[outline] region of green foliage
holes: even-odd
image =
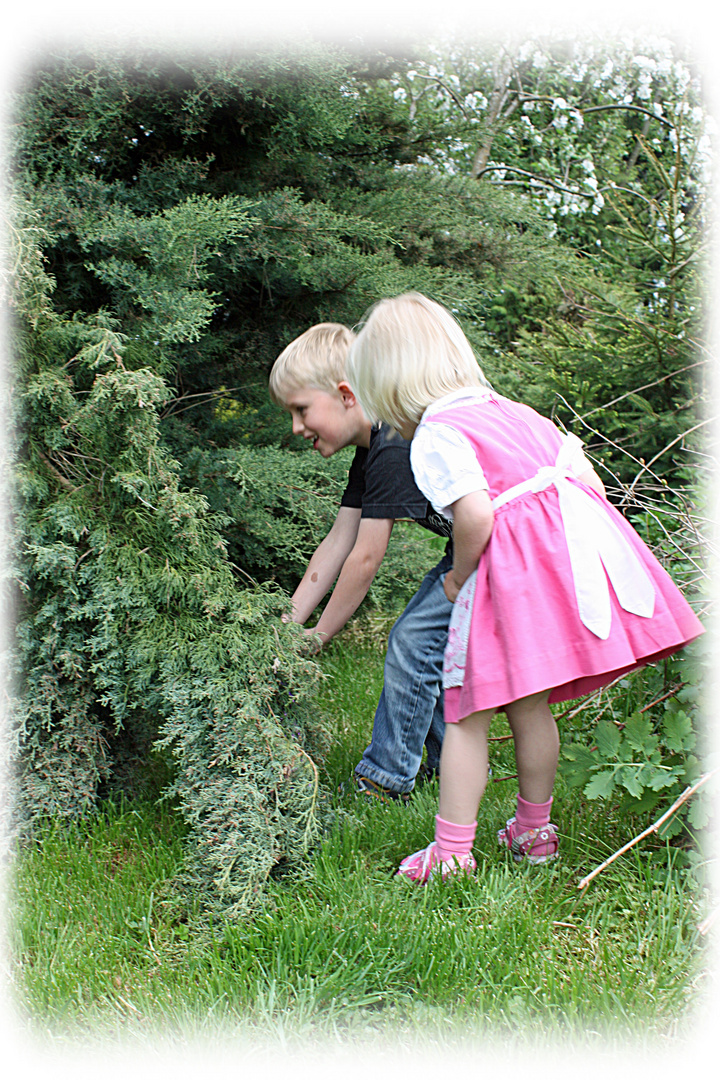
[[[106,318],[66,320],[46,307],[42,282],[17,304],[30,317],[18,349],[23,381],[18,385],[17,458],[14,499],[18,516],[16,567],[19,592],[16,620],[14,724],[19,780],[15,812],[21,829],[44,815],[74,816],[93,807],[113,768],[109,747],[121,732],[129,738],[151,726],[158,749],[169,748],[178,763],[171,789],[189,827],[186,876],[215,909],[234,916],[256,901],[272,868],[302,857],[318,834],[323,802],[312,754],[321,752],[325,740],[311,707],[318,669],[303,655],[300,631],[280,621],[288,602],[282,593],[235,577],[218,524],[201,493],[180,487],[179,467],[162,443],[158,411],[172,394],[163,379],[148,369],[127,370],[123,362],[124,341]]]
[[[290,453],[285,449],[241,445],[235,449],[210,451],[195,447],[188,451],[184,458],[183,479],[190,486],[207,493],[210,509],[224,516],[224,532],[231,561],[256,578],[272,577],[291,592],[304,572],[311,555],[334,521],[345,484],[353,450],[342,451],[326,462],[309,451]]]
[[[657,128],[645,132],[618,104],[618,80],[602,81],[593,58],[577,99],[559,61],[540,75],[526,55],[519,85],[538,99],[531,128],[559,134],[542,152],[523,129],[490,132],[511,166],[567,171],[571,187],[593,142],[606,148],[607,179],[617,185],[602,207],[590,183],[586,214],[565,213],[530,182],[518,189],[463,168],[474,123],[466,100],[462,124],[427,94],[403,102],[398,83],[440,87],[444,72],[420,72],[420,53],[384,55],[310,43],[300,48],[168,58],[141,46],[131,57],[106,48],[49,55],[26,78],[15,98],[13,164],[18,197],[9,226],[16,380],[15,561],[17,568],[15,690],[19,819],[82,813],[118,783],[121,763],[151,744],[172,768],[172,788],[188,829],[186,874],[216,910],[237,915],[259,900],[269,873],[305,854],[324,814],[318,775],[325,744],[313,701],[318,669],[303,655],[301,634],[281,621],[287,598],[335,511],[350,454],[325,462],[298,450],[285,415],[267,399],[267,374],[283,346],[314,322],[332,320],[354,325],[375,299],[416,287],[455,310],[493,383],[577,427],[607,434],[590,448],[608,455],[608,468],[626,485],[638,470],[659,489],[662,468],[679,479],[705,387],[688,377],[698,353],[701,292],[697,275],[703,182],[690,148],[699,128],[668,80]],[[371,608],[398,609],[438,554],[436,542],[399,525],[368,601]],[[667,531],[658,541],[670,561],[686,540]],[[561,123],[569,104],[589,117],[586,128]],[[631,484],[627,504],[636,512],[641,491]]]
[[[59,55],[29,78],[17,100],[18,138],[15,153],[19,182],[40,208],[51,234],[46,241],[48,268],[56,279],[55,302],[61,311],[110,309],[126,335],[126,366],[152,366],[178,388],[164,432],[177,448],[184,437],[211,446],[228,438],[231,429],[218,420],[213,394],[223,385],[242,408],[264,408],[269,367],[284,346],[312,323],[329,319],[353,325],[376,298],[418,287],[455,309],[479,350],[490,342],[477,321],[500,286],[521,292],[540,280],[556,295],[555,275],[572,272],[567,255],[543,236],[543,223],[527,202],[456,176],[440,175],[420,160],[432,144],[433,125],[413,126],[402,120],[381,76],[398,60],[368,61],[335,48],[309,47],[221,57],[202,62],[181,56],[170,64],[146,49],[131,59],[102,49],[88,56]]]
[[[12,865],[8,951],[13,981],[31,1033],[75,1039],[153,1038],[167,1030],[168,1045],[242,1034],[255,1049],[266,1041],[301,1050],[329,1038],[363,1052],[389,1037],[403,1049],[483,1053],[492,1039],[518,1042],[518,1024],[534,1052],[544,1048],[555,1057],[560,1047],[626,1051],[628,1041],[663,1054],[686,1025],[696,1024],[709,959],[700,926],[714,905],[691,871],[690,853],[650,836],[578,892],[577,883],[600,859],[633,838],[634,820],[610,802],[592,801],[559,780],[553,814],[562,833],[562,860],[543,868],[517,867],[497,843],[496,832],[513,806],[511,742],[493,742],[493,777],[481,805],[475,851],[481,869],[473,880],[432,883],[422,890],[392,876],[402,856],[428,842],[437,801],[436,783],[418,793],[408,807],[342,800],[334,827],[304,866],[267,882],[267,905],[239,920],[203,925],[193,904],[179,905],[168,886],[182,859],[183,825],[168,806],[115,802],[68,828],[45,822]],[[346,633],[320,654],[324,676],[318,704],[333,716],[333,750],[326,760],[333,789],[343,780],[367,743],[382,675],[383,649],[350,648]],[[499,716],[492,734],[508,732]]]
[[[553,235],[568,241],[577,256],[572,272],[560,271],[551,286],[543,272],[535,275],[529,288],[520,288],[503,274],[481,314],[497,352],[492,365],[497,387],[559,418],[589,441],[623,482],[630,481],[640,464],[661,459],[660,469],[669,481],[687,464],[687,446],[710,398],[709,357],[703,342],[704,275],[709,225],[707,201],[710,167],[710,127],[697,68],[678,42],[630,32],[617,40],[601,40],[590,34],[571,40],[561,30],[538,37],[511,36],[499,47],[480,41],[439,40],[394,72],[390,83],[407,116],[421,127],[432,117],[437,126],[433,157],[439,167],[474,178],[482,189],[522,191]]]
[[[675,692],[663,694],[655,706],[634,707],[628,715],[598,721],[590,735],[591,746],[571,742],[562,748],[561,773],[571,787],[580,787],[587,799],[618,800],[620,813],[658,816],[701,776],[701,760],[698,756],[702,718],[702,675],[709,659],[707,641],[700,639],[665,663],[664,678]],[[711,805],[707,792],[702,789],[661,826],[661,837],[677,837],[686,829],[698,832],[709,824]],[[627,688],[632,679],[642,679],[643,687],[647,691],[648,677],[631,676],[620,683]]]

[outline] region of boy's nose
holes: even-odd
[[[304,424],[301,418],[293,415],[292,422],[292,426],[293,434],[297,435],[302,433],[304,430]]]

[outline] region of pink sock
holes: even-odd
[[[437,845],[437,853],[441,860],[451,859],[453,855],[462,855],[470,852],[475,838],[477,822],[467,825],[462,825],[446,821],[436,814],[435,840]]]
[[[517,800],[516,821],[518,825],[522,827],[521,831],[531,828],[540,828],[550,822],[550,810],[553,799],[551,797],[547,802],[538,804],[529,802],[518,795]]]

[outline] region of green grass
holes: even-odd
[[[169,806],[109,804],[96,816],[75,825],[49,824],[17,858],[11,878],[11,946],[16,1002],[33,1037],[59,1042],[117,1037],[183,1039],[237,1035],[293,1046],[380,1043],[411,1050],[520,1045],[555,1046],[567,1040],[595,1047],[632,1045],[635,1049],[673,1044],[691,1029],[703,996],[706,960],[697,926],[707,911],[684,851],[656,841],[635,847],[579,894],[577,881],[647,824],[621,817],[610,804],[589,801],[557,784],[553,817],[562,833],[562,859],[546,868],[517,867],[497,846],[495,832],[512,810],[516,790],[511,743],[492,743],[493,778],[481,808],[475,851],[479,866],[477,877],[419,887],[393,877],[400,858],[430,841],[438,796],[435,784],[420,790],[409,807],[338,801],[337,823],[305,867],[269,883],[265,907],[243,922],[201,930],[181,913],[167,885],[182,859],[182,825]],[[337,733],[325,769],[334,786],[348,776],[367,742],[382,678],[382,651],[334,644],[324,655],[323,705]],[[502,718],[492,736],[506,733]]]

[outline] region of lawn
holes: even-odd
[[[475,851],[479,866],[476,877],[419,887],[393,877],[400,858],[431,840],[438,788],[427,784],[408,805],[383,805],[335,795],[336,822],[302,870],[271,880],[263,908],[243,921],[201,930],[178,905],[168,884],[182,859],[183,825],[171,806],[115,801],[86,822],[48,825],[18,856],[10,874],[10,948],[14,1000],[31,1039],[48,1046],[93,1045],[108,1040],[166,1040],[172,1045],[234,1037],[285,1048],[374,1046],[426,1055],[466,1049],[584,1046],[594,1050],[670,1052],[691,1043],[709,984],[707,946],[697,927],[708,912],[707,898],[685,849],[651,837],[620,858],[580,893],[577,881],[649,823],[619,814],[611,802],[591,801],[557,782],[553,817],[562,835],[562,858],[546,867],[517,867],[497,845],[496,830],[512,812],[515,788],[512,746],[502,716],[492,730],[492,779],[481,808]],[[349,775],[367,740],[382,679],[382,650],[346,638],[323,653],[322,708],[331,716],[336,736],[323,770],[332,791]]]

